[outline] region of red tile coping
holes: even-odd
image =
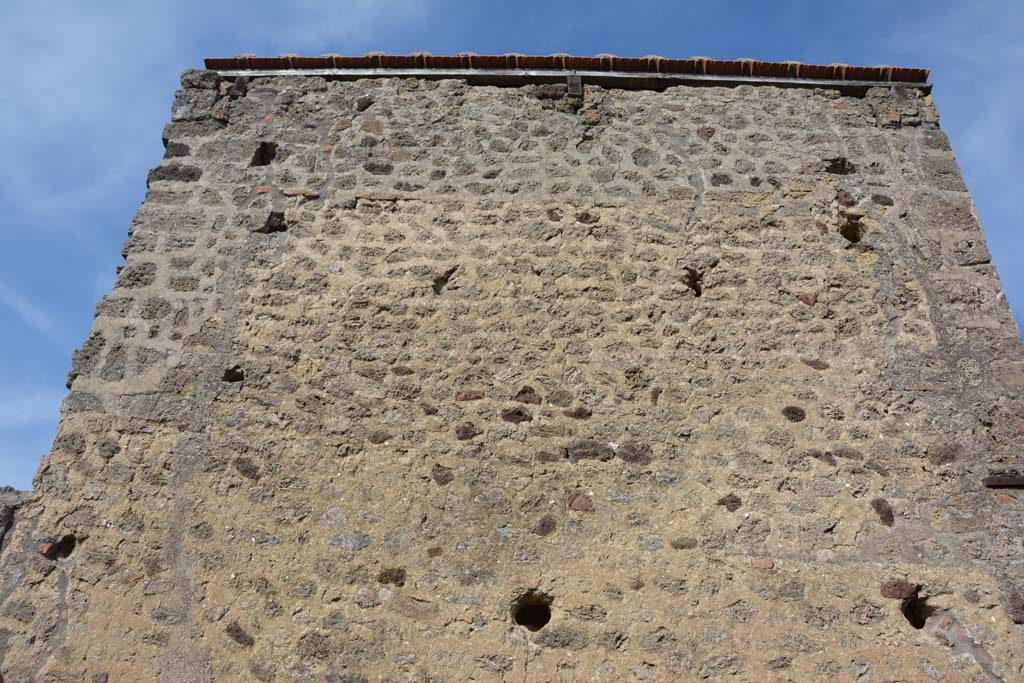
[[[480,55],[465,53],[449,56],[437,56],[426,53],[395,55],[370,53],[361,56],[324,55],[317,57],[302,57],[295,55],[283,55],[276,57],[259,57],[252,55],[242,55],[230,58],[206,58],[205,63],[207,69],[223,71],[270,70],[376,69],[491,70],[564,70],[660,74],[857,82],[928,83],[929,69],[896,67],[886,65],[871,67],[851,66],[843,64],[815,65],[796,62],[767,62],[750,59],[718,60],[702,57],[686,59],[670,59],[654,56],[635,58],[603,54],[589,57],[562,54],[542,55]]]

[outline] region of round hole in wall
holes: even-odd
[[[550,606],[553,600],[548,596],[538,591],[532,590],[526,593],[513,602],[512,611],[513,621],[531,631],[538,631],[546,625],[551,619],[551,613]]]
[[[48,559],[53,560],[64,559],[70,556],[75,549],[77,542],[76,538],[72,533],[64,536],[57,542],[40,546],[40,553]]]
[[[901,604],[901,612],[914,629],[921,629],[925,627],[928,618],[936,611],[935,608],[927,604],[926,599],[915,596],[905,599]]]

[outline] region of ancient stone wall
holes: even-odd
[[[75,359],[56,440],[0,549],[0,677],[5,683],[491,681],[1020,681],[1024,664],[1023,498],[1018,488],[988,488],[985,478],[1021,467],[1024,354],[973,208],[930,98],[915,90],[875,89],[862,98],[815,89],[674,87],[663,92],[586,89],[581,100],[552,85],[507,88],[401,79],[330,81],[312,75],[226,80],[211,72],[186,72],[164,136],[167,150],[123,248],[127,262]]]

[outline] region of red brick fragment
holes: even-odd
[[[381,430],[375,430],[368,435],[368,441],[373,444],[380,444],[384,443],[389,440],[391,436],[388,432]]]
[[[855,197],[849,192],[845,190],[839,190],[836,195],[836,202],[840,205],[846,207],[853,207],[857,204]]]
[[[894,599],[906,599],[914,597],[918,593],[919,585],[900,579],[890,579],[882,584],[880,590],[883,597]]]
[[[782,415],[788,420],[792,422],[802,422],[806,417],[806,411],[800,407],[792,406],[785,406],[782,411]]]
[[[502,420],[515,424],[519,424],[525,422],[532,421],[533,417],[529,411],[521,407],[517,407],[503,410],[500,415]]]
[[[878,516],[881,523],[886,526],[890,527],[894,525],[894,513],[890,504],[884,498],[875,498],[870,503],[872,508]]]
[[[378,582],[382,584],[391,584],[400,587],[404,586],[407,575],[405,567],[398,567],[396,568],[384,568],[378,575]]]
[[[550,515],[545,515],[537,524],[531,532],[540,536],[545,536],[549,535],[555,531],[557,527],[557,523],[554,517]]]
[[[725,507],[728,511],[733,512],[737,510],[741,507],[742,503],[741,499],[737,495],[730,493],[720,498],[717,502],[717,504]]]
[[[963,449],[959,444],[952,443],[944,443],[942,444],[934,444],[927,449],[927,457],[930,463],[934,465],[942,465],[950,463],[958,459],[961,454]]]
[[[540,405],[541,401],[541,397],[532,386],[523,386],[512,398],[512,400],[523,403]]]
[[[594,507],[592,499],[584,493],[575,493],[570,497],[568,506],[570,510],[577,511],[593,511]]]
[[[439,485],[444,486],[454,480],[455,476],[452,469],[439,464],[435,464],[432,470],[431,475],[435,482]]]
[[[481,432],[483,431],[471,423],[465,423],[458,426],[455,431],[455,435],[458,440],[468,440],[483,433]]]
[[[251,647],[255,644],[255,639],[242,628],[236,620],[226,627],[225,632],[233,641],[246,648]]]
[[[567,409],[562,413],[566,416],[575,419],[587,419],[592,416],[592,412],[590,408],[585,406],[577,406],[571,409]]]

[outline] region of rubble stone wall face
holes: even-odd
[[[894,87],[855,97],[815,89],[674,87],[663,92],[586,89],[581,101],[552,86],[505,88],[403,79],[336,81],[301,75],[228,81],[211,72],[186,72],[164,135],[167,149],[124,245],[126,263],[75,360],[56,440],[0,548],[0,678],[6,683],[492,681],[1021,681],[1024,663],[1023,494],[982,485],[989,473],[1022,466],[1024,353],[974,210],[930,97]],[[527,602],[551,620],[536,632],[514,622]]]

